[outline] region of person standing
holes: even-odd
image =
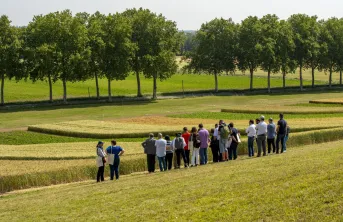
[[[289,125],[287,123],[287,128],[286,135],[284,139],[284,152],[286,152],[286,147],[289,136],[290,130],[291,130]]]
[[[281,147],[281,153],[283,153],[285,149],[284,146],[285,145],[284,141],[287,131],[287,123],[284,119],[284,115],[282,114],[283,113],[279,114],[280,119],[277,124],[277,131],[276,148],[276,153],[279,154],[279,146],[280,142],[281,142],[282,149]]]
[[[104,170],[106,161],[105,158],[105,154],[103,150],[103,144],[105,144],[101,141],[99,141],[96,147],[97,158],[96,162],[97,162],[98,169],[97,174],[97,182],[104,181]]]
[[[167,141],[162,138],[162,134],[160,132],[158,135],[158,141],[157,139],[155,143],[156,149],[156,153],[157,159],[158,157],[160,171],[162,172],[167,170],[166,161],[165,156],[166,158],[166,151]]]
[[[114,180],[114,174],[115,176],[117,181],[119,178],[119,174],[120,156],[126,151],[119,146],[117,146],[117,142],[114,140],[111,141],[111,146],[110,146],[106,149],[106,153],[108,156],[108,161],[110,168],[110,180]]]
[[[168,170],[171,170],[172,168],[173,160],[173,156],[174,154],[173,149],[171,145],[172,142],[171,141],[169,136],[167,136],[169,135],[165,136],[166,144],[166,165]]]
[[[220,137],[219,142],[219,150],[222,158],[221,161],[227,161],[228,159],[228,151],[226,145],[228,143],[228,139],[230,134],[229,131],[224,122],[219,126],[219,133]]]
[[[262,116],[260,117],[260,121],[256,128],[257,130],[257,137],[258,153],[257,157],[261,157],[262,149],[263,151],[263,156],[265,156],[267,155],[266,150],[266,143],[267,129],[267,125],[264,120],[266,119],[264,118],[266,117]]]
[[[268,150],[268,154],[272,153],[271,152],[271,147],[273,147],[273,153],[277,152],[276,151],[275,143],[276,131],[276,127],[274,123],[273,124],[273,120],[271,117],[269,120],[269,123],[267,127],[267,136]]]
[[[253,157],[254,155],[254,142],[256,135],[256,127],[254,123],[254,120],[250,120],[249,122],[249,126],[246,130],[246,131],[248,138],[248,151],[249,157]]]
[[[214,163],[218,162],[218,156],[219,158],[218,150],[216,144],[217,141],[215,135],[214,137],[215,129],[211,129],[210,133],[211,137],[210,147],[212,152],[213,162]]]
[[[186,163],[188,167],[190,163],[190,154],[189,143],[190,133],[188,132],[188,128],[186,127],[183,128],[183,132],[182,136],[184,139],[186,143],[186,145],[184,149],[185,151],[185,153]]]
[[[239,142],[239,138],[238,140],[239,135],[238,130],[235,128],[233,123],[230,123],[229,126],[231,134],[230,133],[232,141],[228,151],[229,153],[229,160],[236,160],[238,156],[237,153],[237,149]]]
[[[199,164],[199,157],[200,141],[199,136],[197,132],[197,128],[196,127],[192,127],[190,139],[189,144],[190,148],[192,151],[192,155],[191,166],[198,166]]]
[[[154,173],[155,171],[156,153],[156,148],[155,144],[156,140],[154,138],[154,134],[150,133],[148,139],[142,143],[142,147],[144,148],[144,152],[147,156],[147,161],[148,169],[149,173]]]
[[[213,162],[218,162],[222,160],[222,156],[219,149],[219,142],[220,138],[219,127],[220,126],[225,122],[222,120],[221,121],[220,119],[219,124],[215,124],[215,128],[213,136],[214,137],[213,144],[211,148],[212,148],[213,156]],[[214,151],[213,152],[213,147],[214,147]],[[217,153],[217,155],[214,154]]]
[[[207,164],[208,159],[207,155],[208,143],[210,142],[209,137],[209,131],[204,128],[203,124],[199,124],[199,129],[198,133],[200,141],[200,165],[204,165]]]
[[[177,165],[176,164],[176,169],[180,169],[181,163],[181,156],[182,156],[184,163],[184,167],[186,168],[188,167],[187,162],[185,155],[184,147],[186,146],[186,143],[184,139],[181,135],[181,133],[177,133],[175,138],[172,143],[173,149],[175,150]]]

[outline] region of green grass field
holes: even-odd
[[[343,148],[341,142],[335,142],[324,145],[320,144],[302,147],[296,151],[260,159],[247,159],[240,161],[219,164],[215,164],[197,168],[150,175],[144,174],[124,177],[118,182],[107,182],[97,185],[93,181],[11,194],[0,198],[0,215],[3,221],[35,221],[39,220],[52,221],[62,220],[67,221],[80,220],[95,221],[100,220],[133,221],[149,220],[158,221],[221,221],[225,220],[236,221],[339,221],[343,219],[342,198],[343,188],[341,182],[343,178],[341,171]]]

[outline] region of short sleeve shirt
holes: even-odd
[[[237,134],[238,136],[238,132],[236,128],[232,128],[231,131],[231,135],[233,138],[234,136],[237,141],[238,139]],[[236,143],[233,139],[232,142],[232,143]]]
[[[287,130],[287,123],[284,119],[280,119],[278,122],[279,129],[278,134],[283,135],[281,134],[286,134]]]
[[[110,154],[114,154],[115,156],[115,158],[118,158],[119,157],[119,153],[124,150],[119,146],[109,146],[106,150],[107,153]]]
[[[155,144],[156,148],[156,153],[157,157],[164,157],[166,155],[166,151],[167,141],[163,139],[158,139],[160,140],[156,140]]]

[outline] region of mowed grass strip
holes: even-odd
[[[235,221],[341,221],[343,212],[342,183],[343,146],[341,141],[332,143],[306,146],[285,154],[259,158],[210,165],[191,169],[159,173],[152,175],[142,175],[123,177],[118,182],[107,182],[99,184],[89,182],[22,193],[5,196],[0,199],[0,216],[5,221],[36,221],[37,219],[49,221],[99,220],[132,221],[222,221],[226,220]],[[101,208],[108,209],[116,209],[109,213]]]
[[[332,98],[334,99],[329,99],[313,100],[309,101],[309,103],[316,104],[329,104],[336,105],[334,104],[339,105],[343,105],[343,98]]]

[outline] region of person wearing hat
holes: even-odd
[[[177,133],[175,138],[172,143],[172,146],[175,151],[176,157],[176,161],[177,163],[175,168],[178,169],[180,169],[181,161],[181,156],[182,156],[184,163],[185,168],[187,168],[188,167],[184,149],[186,145],[186,143],[184,139],[181,135],[181,133]]]
[[[269,123],[267,127],[267,138],[268,150],[268,154],[272,153],[271,152],[271,147],[273,147],[273,153],[277,152],[276,151],[275,139],[276,135],[276,127],[274,123],[273,124],[273,120],[271,117],[269,120]]]
[[[156,153],[156,148],[155,144],[156,140],[154,138],[154,134],[150,133],[148,139],[142,143],[142,147],[144,148],[144,152],[147,156],[147,164],[149,173],[154,173],[155,171]]]
[[[106,161],[105,158],[105,154],[103,148],[103,144],[105,144],[101,141],[99,141],[96,147],[97,158],[96,162],[98,167],[97,178],[97,182],[104,181],[104,169]]]
[[[110,146],[106,149],[106,153],[108,156],[108,163],[110,167],[110,180],[114,180],[114,175],[116,176],[116,180],[120,179],[119,178],[119,174],[120,156],[126,151],[119,146],[117,146],[117,142],[114,140],[111,141],[111,146]]]
[[[267,155],[266,151],[266,147],[267,129],[267,125],[265,122],[265,117],[263,116],[260,117],[260,122],[258,123],[256,127],[257,133],[257,137],[258,153],[257,157],[261,157],[262,149],[263,151],[263,156],[265,156]]]

